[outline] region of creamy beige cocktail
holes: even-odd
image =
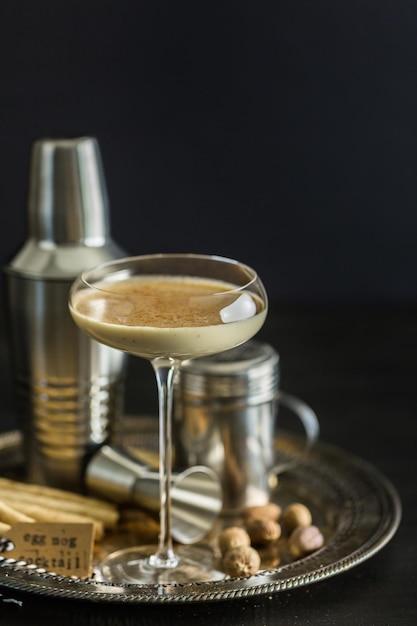
[[[183,360],[226,350],[246,341],[256,334],[265,321],[266,307],[258,296],[247,291],[241,293],[235,285],[216,280],[178,276],[138,276],[95,284],[94,290],[81,291],[71,303],[71,312],[77,324],[90,335],[100,342],[135,355],[151,359],[163,356]]]

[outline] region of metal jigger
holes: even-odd
[[[104,444],[92,458],[87,466],[85,476],[86,486],[90,491],[107,498],[119,504],[134,503],[156,513],[160,509],[159,490],[159,472],[122,450]],[[222,508],[222,491],[220,480],[214,471],[204,466],[193,466],[180,473],[173,473],[171,487],[171,529],[173,539],[183,544],[190,544],[198,541],[209,533],[215,520]]]

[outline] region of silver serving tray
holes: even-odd
[[[50,597],[102,603],[143,604],[210,602],[273,594],[296,587],[304,586],[343,573],[371,557],[387,544],[397,529],[401,516],[401,503],[395,488],[375,467],[334,447],[319,442],[296,467],[279,476],[279,483],[273,498],[281,505],[300,500],[312,509],[314,523],[320,527],[325,537],[325,546],[314,554],[296,561],[282,562],[278,566],[248,577],[226,579],[219,581],[184,584],[154,585],[120,585],[99,582],[93,579],[75,579],[46,572],[12,560],[0,553],[0,587]],[[21,436],[17,430],[0,435],[0,475],[18,472],[22,465]],[[299,458],[304,442],[281,433],[279,444],[287,456],[295,455]],[[142,424],[147,448],[156,434],[148,417]],[[135,418],[136,433],[141,433],[141,418]],[[140,437],[136,436],[134,446]]]

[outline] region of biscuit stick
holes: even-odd
[[[21,522],[35,522],[34,518],[31,517],[19,511],[13,507],[4,502],[0,501],[0,522],[13,526],[15,524]]]
[[[116,528],[119,518],[119,513],[116,505],[96,498],[45,486],[24,483],[19,481],[14,481],[10,479],[0,478],[0,499],[7,502],[12,506],[19,510],[19,503],[26,503],[35,504],[39,507],[90,517],[102,523],[105,528],[113,529]]]
[[[0,523],[0,537],[7,537],[7,533],[11,530],[11,526],[8,524],[1,522]]]

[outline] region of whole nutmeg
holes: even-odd
[[[247,531],[243,528],[237,526],[233,526],[225,529],[219,533],[218,538],[218,544],[221,554],[224,555],[230,549],[242,546],[250,546],[251,542],[250,536]]]
[[[266,545],[279,539],[281,535],[281,527],[279,523],[271,519],[263,518],[250,518],[247,523],[246,528],[251,540],[251,544],[261,546]]]
[[[319,528],[313,525],[304,527],[299,526],[292,532],[288,540],[289,549],[295,558],[299,558],[315,551],[322,547],[324,544],[324,537]]]
[[[291,533],[294,529],[300,526],[303,527],[310,526],[312,523],[312,516],[310,510],[304,504],[296,502],[291,504],[286,507],[282,513],[281,520],[286,529]]]
[[[247,576],[255,574],[260,569],[261,559],[259,554],[252,546],[238,546],[227,551],[223,558],[222,565],[223,571],[228,575],[232,577]]]
[[[282,510],[280,506],[273,502],[269,502],[263,505],[256,505],[247,507],[243,510],[242,515],[245,520],[252,518],[260,518],[271,519],[277,522],[280,518]]]

